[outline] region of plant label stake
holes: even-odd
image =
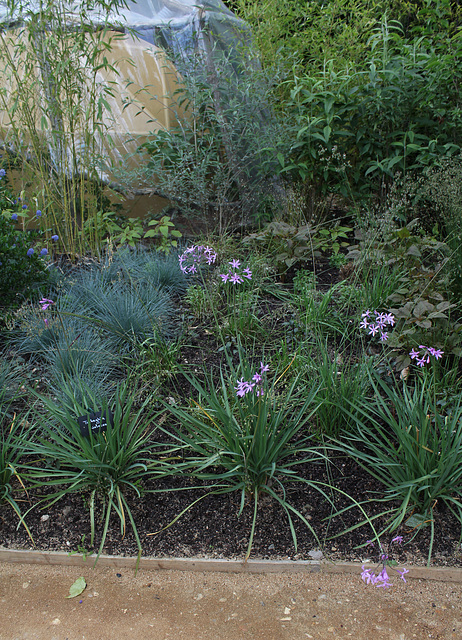
[[[93,434],[97,433],[101,431],[106,431],[108,424],[113,426],[113,417],[111,412],[108,408],[104,413],[102,411],[96,412],[90,412],[86,415],[77,418],[80,430],[82,436],[87,437],[90,435],[90,429]]]

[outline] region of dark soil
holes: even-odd
[[[130,504],[145,556],[168,557],[187,557],[242,558],[246,555],[254,506],[247,502],[239,517],[240,493],[214,495],[197,488],[197,483],[188,477],[158,481],[154,486],[146,485],[142,498],[131,499]],[[261,496],[251,557],[267,559],[311,559],[310,552],[321,549],[325,557],[334,560],[358,560],[377,557],[373,547],[356,549],[373,536],[370,526],[365,525],[354,531],[334,537],[361,521],[364,517],[356,507],[331,520],[331,506],[316,490],[300,483],[288,486],[287,499],[307,520],[318,536],[318,540],[300,520],[293,518],[298,544],[295,550],[286,514],[280,505],[268,496]],[[28,500],[21,496],[22,512],[35,505],[26,516],[37,549],[78,551],[89,550],[90,524],[86,496],[71,494],[50,507],[37,504],[43,493],[31,491]],[[331,483],[360,502],[380,496],[381,487],[349,458],[339,458],[331,468],[329,478],[323,466],[306,464],[302,472],[305,478]],[[460,523],[442,504],[435,507],[435,536],[432,565],[456,566],[461,564]],[[394,544],[394,557],[399,563],[426,564],[431,530],[428,525],[416,533],[404,526],[399,532],[408,542],[398,549]],[[3,548],[33,548],[30,539],[7,504],[0,506],[0,540]],[[125,536],[121,535],[119,518],[113,515],[104,549],[105,553],[135,556],[137,552],[136,538],[128,525]],[[370,518],[379,512],[384,506],[372,500],[363,507]],[[339,493],[333,493],[332,498],[338,510],[353,503]],[[386,523],[383,517],[373,521],[377,531]],[[185,509],[183,516],[169,527],[165,529]],[[97,531],[103,531],[101,521]],[[188,509],[199,498],[197,504]]]

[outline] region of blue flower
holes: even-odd
[[[0,178],[4,177],[6,175],[6,171],[4,169],[0,169]]]
[[[37,210],[36,212],[36,216],[39,217],[43,214],[42,213],[41,210]]]
[[[32,256],[34,252],[34,250],[32,247],[28,249],[27,254],[28,257]]]
[[[27,209],[27,205],[25,204],[23,205],[22,206],[23,211],[24,210]]]
[[[17,213],[13,213],[11,217],[11,220],[16,221],[18,219],[18,215]]]
[[[42,248],[40,252],[40,256],[46,256],[48,254],[48,250],[46,248]]]
[[[59,240],[59,236],[57,235],[53,235],[52,234],[51,239],[53,242],[57,242]]]

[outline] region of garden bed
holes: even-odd
[[[242,352],[249,354],[253,368],[262,359],[269,363],[273,381],[265,393],[288,393],[291,378],[309,387],[313,364],[323,343],[329,367],[333,361],[335,378],[344,365],[356,366],[365,355],[380,363],[382,377],[400,380],[379,343],[358,339],[360,283],[348,281],[348,269],[339,270],[320,260],[311,271],[288,272],[283,283],[269,271],[264,260],[251,262],[257,294],[244,290],[241,297],[220,294],[217,276],[183,283],[170,262],[162,277],[170,283],[171,304],[161,299],[165,320],[173,328],[165,342],[149,350],[138,339],[124,351],[131,334],[122,334],[122,325],[112,332],[118,341],[111,348],[122,352],[115,364],[110,359],[111,377],[101,379],[107,394],[122,377],[135,377],[131,399],[133,411],[147,402],[157,410],[155,422],[148,422],[152,443],[167,449],[177,442],[168,429],[180,421],[172,407],[193,406],[191,398],[204,397],[194,384],[220,386],[220,372],[243,375]],[[329,461],[311,461],[295,450],[302,463],[297,465],[298,480],[275,486],[275,497],[263,491],[259,499],[250,558],[274,560],[309,560],[322,557],[330,561],[376,560],[380,551],[365,544],[377,533],[385,529],[389,521],[381,512],[401,504],[380,502],[386,493],[385,487],[350,455],[327,448]],[[166,477],[144,476],[136,485],[136,491],[127,490],[124,495],[138,533],[143,556],[162,557],[245,559],[253,524],[254,507],[251,495],[247,496],[241,512],[241,490],[218,494],[190,468]],[[103,506],[97,495],[95,505],[96,538],[90,545],[89,490],[66,494],[52,505],[45,499],[57,488],[42,481],[42,487],[27,486],[27,495],[14,475],[11,494],[24,517],[35,545],[6,502],[0,505],[0,540],[4,549],[29,549],[85,554],[98,551],[104,526]],[[27,388],[34,386],[38,409],[34,419],[41,420],[65,403],[56,384],[63,358],[51,360],[43,341],[52,321],[55,331],[76,314],[72,306],[73,286],[90,298],[92,284],[79,284],[79,269],[72,269],[67,278],[72,286],[49,293],[53,301],[41,308],[26,305],[16,313],[4,338],[8,362],[19,362],[26,374],[22,391],[12,405],[18,415],[28,409]],[[420,527],[405,524],[411,508],[400,527],[382,538],[385,547],[393,535],[403,535],[404,545],[393,548],[393,559],[402,564],[427,565],[429,548],[433,544],[431,565],[455,567],[461,563],[460,521],[443,500],[432,504],[433,531],[429,520]],[[329,446],[329,436],[342,440],[342,429],[334,428],[332,409],[342,399],[323,396],[327,411],[314,414],[303,432],[319,450]],[[140,549],[125,510],[126,529],[122,535],[120,518],[113,511],[101,552],[134,557]],[[108,282],[120,284],[124,270],[110,262],[104,268],[111,274]],[[89,325],[103,341],[109,320],[94,319]],[[28,472],[43,463],[30,453],[20,462]],[[106,304],[114,324],[125,310]],[[80,383],[70,361],[71,396]],[[279,495],[292,508],[293,533]],[[130,253],[129,278],[140,277]],[[83,331],[72,328],[72,349]],[[315,486],[322,482],[329,499],[324,499]],[[59,295],[70,307],[54,308]],[[51,478],[60,468],[49,459]],[[40,327],[37,340],[28,327]],[[146,254],[140,254],[141,267],[146,268]],[[103,285],[97,284],[96,290],[106,296]],[[296,443],[299,434],[295,433],[290,443]],[[83,273],[95,266],[90,261]],[[219,271],[228,263],[222,258]],[[384,303],[388,292],[380,292]],[[343,413],[347,425],[348,409]]]

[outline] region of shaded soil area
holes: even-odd
[[[132,570],[102,568],[62,567],[4,564],[0,563],[0,640],[109,640],[126,636],[134,640],[293,640],[425,640],[459,640],[462,636],[462,585],[410,579],[407,584],[401,582],[386,591],[365,586],[357,576],[311,574],[276,574],[262,575],[140,570],[135,578]],[[82,595],[66,600],[71,584],[82,575],[88,585]]]

